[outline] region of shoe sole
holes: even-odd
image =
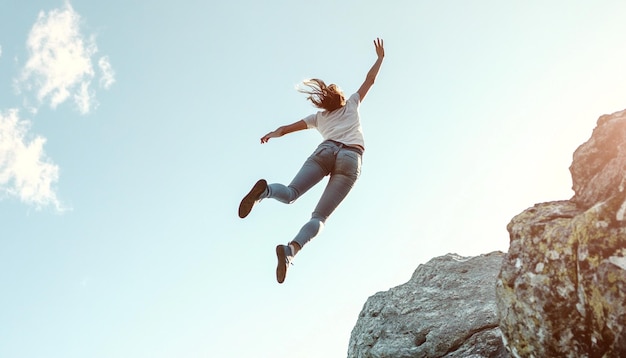
[[[276,253],[278,261],[278,264],[276,270],[276,276],[278,283],[283,283],[285,279],[287,270],[287,266],[286,259],[285,250],[282,245],[278,245],[277,247],[276,245]]]
[[[267,183],[264,179],[260,179],[253,187],[251,190],[242,200],[239,207],[238,214],[240,218],[244,218],[249,215],[255,203],[258,199],[260,195],[264,192],[267,187]]]

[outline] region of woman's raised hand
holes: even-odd
[[[374,43],[375,47],[377,56],[380,58],[384,57],[385,52],[384,51],[384,44],[382,39],[378,38],[374,41]]]

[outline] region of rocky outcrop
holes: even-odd
[[[405,284],[377,294],[368,299],[352,332],[348,358],[469,357],[506,357],[510,354],[515,357],[626,357],[626,110],[601,117],[589,140],[575,151],[570,169],[575,194],[571,199],[537,204],[514,217],[507,226],[510,236],[509,254],[495,253],[469,258],[450,254],[433,260],[418,267],[410,281]]]
[[[462,357],[510,357],[503,346],[498,323],[495,298],[495,283],[504,255],[501,251],[475,257],[462,257],[452,254],[436,258],[418,267],[408,282],[384,292],[380,292],[369,298],[365,304],[351,335],[348,354],[348,358],[357,358]]]
[[[510,249],[499,274],[496,287],[498,313],[505,346],[516,357],[626,357],[626,199],[625,183],[626,155],[626,110],[599,119],[590,139],[575,151],[571,170],[575,194],[571,200],[538,204],[513,218],[507,227],[510,234]]]
[[[600,117],[590,139],[575,151],[570,169],[572,175],[574,195],[571,200],[583,209],[587,209],[598,203],[602,202],[623,192],[626,179],[626,110],[612,114]]]

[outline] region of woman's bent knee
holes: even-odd
[[[269,192],[268,197],[276,200],[286,204],[290,204],[296,201],[299,196],[298,192],[292,187],[277,183],[272,184],[268,185]]]

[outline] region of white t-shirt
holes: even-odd
[[[309,115],[303,119],[307,125],[307,128],[317,128],[325,140],[333,140],[344,144],[350,146],[358,145],[365,148],[359,113],[360,97],[358,93],[354,93],[348,99],[345,106],[331,112],[325,111],[320,111],[314,114]]]

